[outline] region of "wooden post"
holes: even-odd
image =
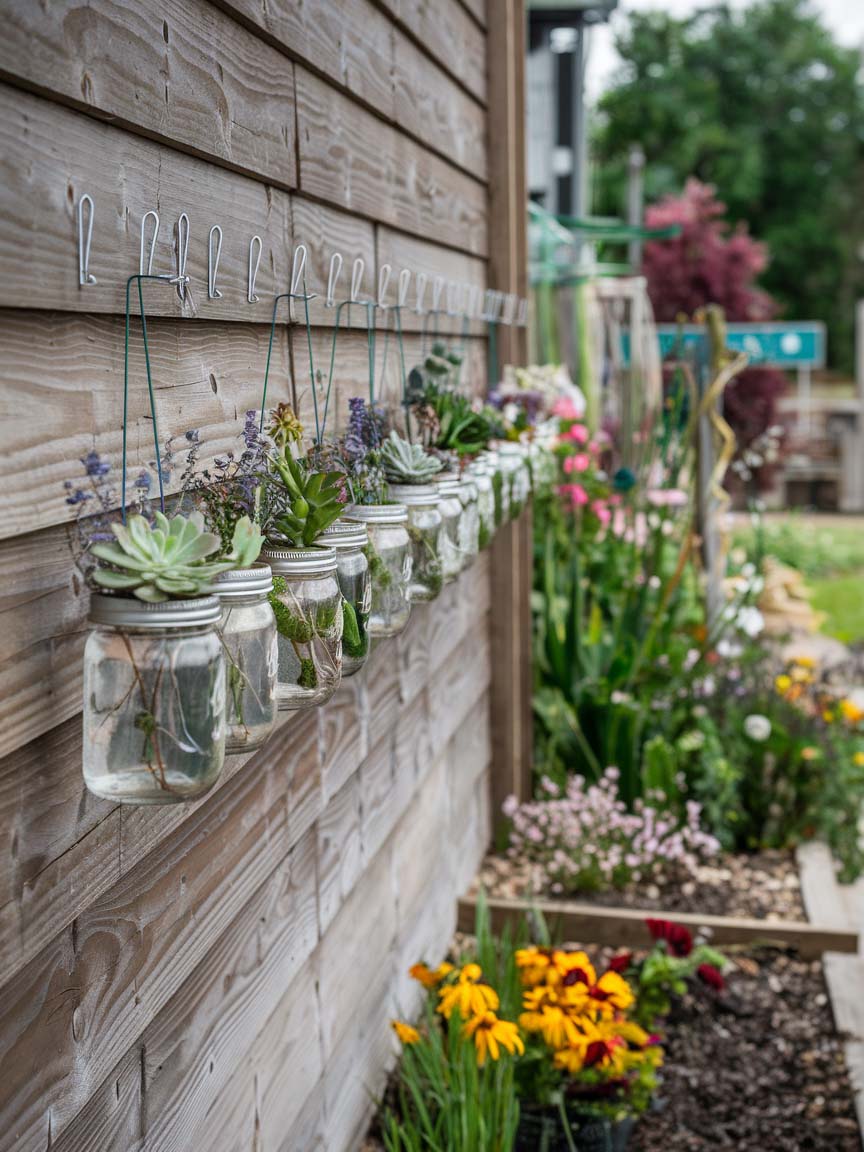
[[[502,801],[511,793],[525,799],[530,793],[532,736],[531,727],[531,632],[532,528],[530,507],[515,521],[499,530],[491,550],[491,649],[492,665],[491,708],[492,742],[491,798],[493,831],[500,823]],[[527,297],[527,186],[525,164],[525,0],[498,0],[499,16],[489,23],[488,56],[489,63],[490,283],[499,290]],[[527,356],[527,329],[502,325],[498,331],[499,364],[524,364]]]

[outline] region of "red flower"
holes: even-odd
[[[632,958],[632,953],[628,952],[624,952],[613,957],[609,962],[609,970],[613,971],[619,974],[623,974],[631,966]]]
[[[722,991],[725,987],[725,981],[720,971],[713,965],[706,963],[698,965],[697,974],[704,983],[718,992]]]
[[[687,957],[692,952],[693,944],[692,934],[686,927],[667,920],[660,920],[648,918],[645,923],[653,939],[666,941],[670,954],[680,958]]]

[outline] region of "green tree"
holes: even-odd
[[[600,123],[595,137],[599,207],[603,211],[621,211],[628,147],[639,142],[647,157],[646,190],[649,201],[680,190],[691,175],[715,186],[732,219],[747,222],[753,235],[768,245],[771,261],[760,281],[791,319],[823,319],[828,325],[831,361],[849,370],[853,361],[854,301],[864,293],[864,213],[860,208],[864,186],[864,91],[859,54],[836,43],[806,0],[758,0],[743,11],[716,4],[682,20],[659,12],[630,15],[628,26],[616,41],[623,67],[600,102]]]

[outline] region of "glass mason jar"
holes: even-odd
[[[83,772],[86,785],[95,795],[124,804],[171,804],[195,799],[208,791],[216,781],[224,764],[226,728],[225,657],[217,628],[221,614],[220,601],[214,596],[147,604],[130,597],[93,594],[89,618],[94,627],[87,639],[84,659]]]
[[[509,490],[509,516],[511,520],[517,518],[523,509],[530,493],[530,475],[521,444],[511,442],[500,445],[498,451],[504,475],[504,487]]]
[[[336,553],[337,579],[343,598],[342,678],[352,676],[362,668],[368,657],[371,647],[369,625],[372,591],[371,575],[367,557],[368,535],[365,525],[358,522],[340,518],[321,533],[319,540],[322,545],[332,549]]]
[[[427,602],[435,599],[440,592],[443,582],[440,556],[439,554],[443,521],[440,509],[440,498],[434,485],[389,485],[389,491],[394,500],[406,506],[408,513],[408,532],[411,539],[412,563],[411,598],[413,602]]]
[[[495,512],[493,486],[486,464],[482,461],[475,461],[470,468],[470,474],[478,493],[477,503],[478,521],[478,546],[480,550],[485,550],[491,542],[495,529]]]
[[[434,480],[440,499],[439,508],[442,518],[442,527],[439,552],[443,582],[450,583],[457,577],[463,566],[464,558],[460,548],[460,524],[462,517],[462,506],[459,496],[459,478],[452,474],[443,474]]]
[[[495,527],[498,528],[510,518],[510,489],[509,482],[506,478],[498,453],[491,450],[484,458],[492,483],[494,506],[494,519]]]
[[[282,710],[295,710],[322,705],[330,699],[341,681],[343,620],[342,597],[337,579],[336,555],[332,549],[319,547],[292,549],[268,545],[262,552],[262,558],[270,565],[273,575],[273,589],[269,598],[276,617],[278,652],[278,707]]]
[[[276,620],[269,599],[273,586],[272,573],[268,564],[257,563],[249,567],[232,570],[218,575],[211,588],[223,608],[219,627],[226,663],[227,689],[226,718],[227,725],[226,751],[230,753],[250,752],[264,744],[277,719],[277,679],[278,657]]]
[[[462,508],[462,515],[459,527],[459,546],[462,553],[463,566],[472,563],[479,551],[479,524],[478,489],[473,477],[466,472],[462,475],[459,485],[458,494]]]
[[[404,504],[384,504],[358,505],[354,504],[346,513],[347,518],[365,523],[368,533],[367,555],[372,579],[371,610],[369,620],[369,635],[374,638],[395,636],[405,628],[410,618],[412,566],[411,542],[408,531],[408,513]]]

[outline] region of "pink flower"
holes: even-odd
[[[560,487],[559,491],[563,498],[569,501],[573,507],[586,506],[589,502],[589,496],[585,489],[579,484],[567,484]]]
[[[580,419],[584,411],[584,405],[581,411],[577,405],[571,397],[563,396],[556,400],[552,408],[552,414],[564,420],[576,420]]]
[[[584,453],[579,453],[565,458],[563,465],[565,473],[569,474],[573,472],[585,472],[590,466],[590,457]]]
[[[599,500],[595,500],[591,506],[591,509],[600,522],[601,526],[605,528],[609,525],[611,518],[611,513],[606,504]]]
[[[688,502],[688,498],[687,493],[679,489],[655,489],[647,492],[647,499],[654,507],[678,507],[685,506]]]
[[[575,423],[566,434],[573,441],[580,444],[587,444],[589,437],[589,433],[587,428],[584,424]]]

